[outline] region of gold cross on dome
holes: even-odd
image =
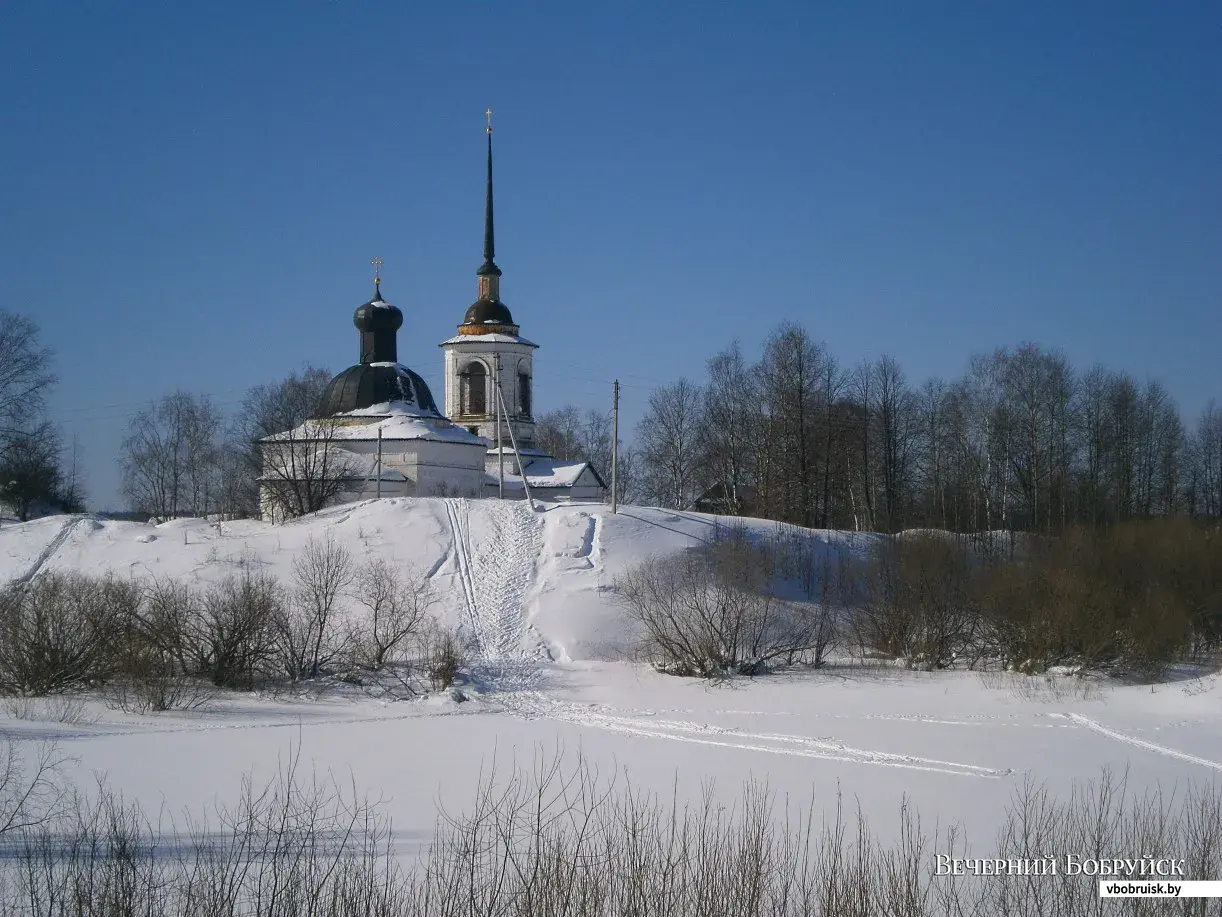
[[[383,263],[383,260],[379,257],[375,257],[370,263],[375,267],[375,285],[380,284],[380,267]]]
[[[487,125],[486,130],[488,134],[492,133],[491,121],[491,117],[493,112],[491,108],[487,108],[485,113],[487,121]]]

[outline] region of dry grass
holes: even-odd
[[[660,798],[558,752],[538,755],[530,766],[490,767],[465,812],[440,814],[432,847],[416,864],[396,859],[388,825],[375,802],[357,796],[350,782],[304,775],[294,754],[263,788],[247,783],[238,805],[175,824],[157,823],[104,787],[51,820],[36,818],[14,830],[0,865],[0,916],[61,917],[83,914],[236,917],[243,915],[338,917],[744,917],[936,917],[1086,917],[1090,915],[1217,914],[1203,902],[1099,901],[1096,879],[1084,875],[938,876],[937,856],[1040,859],[1072,853],[1082,858],[1166,857],[1184,861],[1186,879],[1222,875],[1222,795],[1216,787],[1189,787],[1179,793],[1131,793],[1124,778],[1105,772],[1059,799],[1031,780],[1017,788],[995,845],[989,851],[969,851],[958,832],[934,832],[910,804],[900,808],[894,840],[883,842],[854,808],[838,795],[830,807],[787,808],[762,783],[750,783],[729,803],[709,786],[689,804],[676,793]],[[29,784],[19,773],[13,786]]]

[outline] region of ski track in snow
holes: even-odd
[[[32,581],[68,539],[72,533],[79,525],[92,517],[85,515],[77,515],[66,520],[60,530],[47,546],[38,555],[27,572],[10,581],[9,586],[19,586],[24,585]]]
[[[1222,771],[1222,763],[1183,752],[1161,745],[1143,740],[1108,728],[1094,720],[1079,714],[1069,713],[1068,718],[1076,723],[1101,734],[1123,743],[1169,757],[1210,768],[1215,770]]]
[[[470,553],[469,535],[465,523],[467,519],[467,507],[461,499],[448,498],[444,501],[452,536],[452,553],[465,607],[467,621],[477,639],[480,637],[480,631],[473,584],[470,568]]]
[[[1015,773],[1012,769],[999,769],[917,756],[875,751],[848,746],[831,737],[816,738],[789,734],[752,732],[709,724],[675,720],[655,720],[606,714],[591,707],[564,703],[534,691],[517,693],[501,700],[507,709],[526,719],[545,718],[635,736],[730,748],[755,752],[942,773],[959,776],[998,779]]]

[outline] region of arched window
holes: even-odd
[[[530,419],[532,415],[532,402],[531,379],[530,375],[525,371],[525,367],[520,364],[518,375],[518,397],[519,413],[521,417]]]
[[[472,362],[460,373],[461,399],[461,407],[463,415],[478,415],[487,413],[487,373],[485,367],[480,362]]]

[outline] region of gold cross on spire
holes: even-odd
[[[487,125],[486,129],[487,133],[492,134],[491,119],[493,112],[489,106],[485,113],[487,121]]]
[[[380,285],[380,267],[383,263],[383,260],[379,257],[375,257],[370,263],[374,266],[375,272],[375,286]]]

